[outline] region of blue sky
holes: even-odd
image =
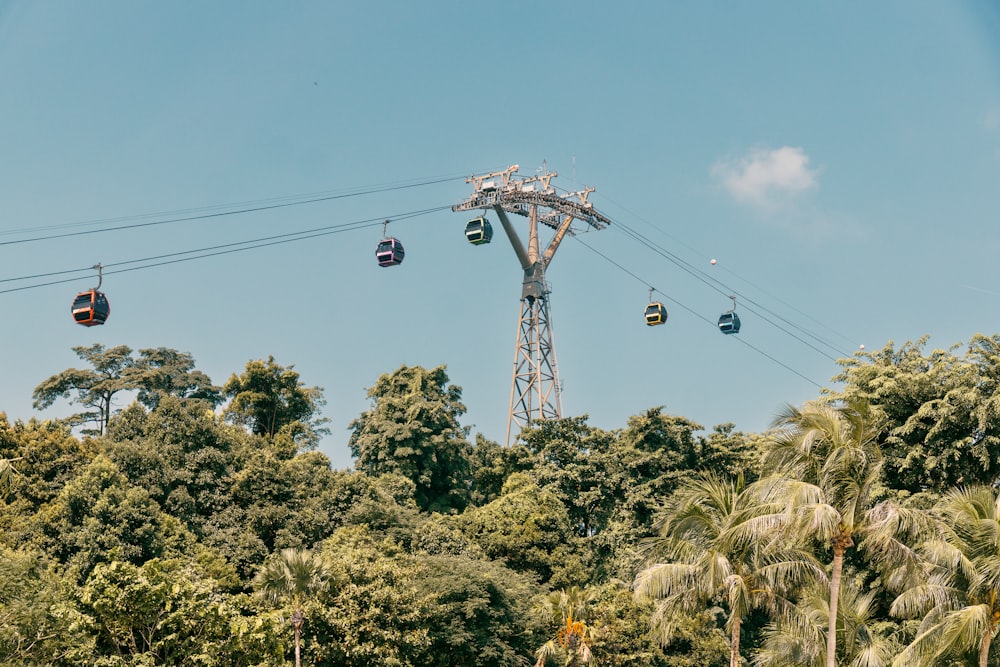
[[[781,405],[813,399],[838,371],[835,357],[931,335],[930,347],[944,347],[999,330],[995,259],[1000,252],[1000,12],[992,2],[878,2],[368,2],[0,2],[0,291],[51,281],[15,278],[126,262],[323,227],[360,223],[354,231],[104,276],[113,312],[105,327],[76,327],[68,315],[72,296],[96,283],[94,272],[81,271],[68,283],[0,293],[5,317],[0,407],[14,420],[70,414],[64,402],[41,414],[31,409],[31,390],[48,376],[80,363],[70,348],[93,343],[186,350],[218,385],[258,357],[294,365],[306,384],[324,387],[332,433],[321,445],[337,467],[349,467],[348,423],[369,406],[365,389],[400,365],[446,366],[469,408],[462,423],[498,442],[505,437],[521,279],[516,259],[502,234],[487,246],[471,247],[461,234],[468,215],[448,210],[471,192],[463,177],[517,163],[526,176],[546,167],[559,173],[553,184],[570,191],[593,185],[595,206],[615,221],[609,229],[565,241],[550,268],[552,319],[566,415],[588,414],[596,427],[621,428],[629,416],[658,405],[707,427],[730,421],[745,432],[765,429]],[[313,194],[340,198],[274,209],[76,236],[64,234],[308,199]],[[396,217],[389,230],[407,245],[404,265],[381,270],[373,259],[382,219]],[[725,293],[738,292],[743,329],[737,338],[720,335],[712,322],[731,305]],[[647,328],[641,319],[652,286],[671,312],[667,326]],[[412,187],[361,195],[393,184]],[[404,220],[406,212],[445,208]]]

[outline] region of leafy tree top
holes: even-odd
[[[428,370],[418,366],[410,367],[404,365],[391,374],[382,375],[368,393],[374,406],[351,423],[352,432],[349,442],[358,469],[370,475],[397,474],[411,479],[416,484],[415,499],[422,510],[447,511],[463,508],[467,502],[470,474],[470,447],[466,438],[467,432],[457,421],[466,410],[461,401],[461,387],[451,385],[444,366]]]
[[[248,362],[242,375],[233,374],[223,387],[224,394],[231,400],[225,411],[228,420],[247,426],[252,433],[273,439],[281,433],[290,434],[293,440],[301,444],[315,445],[320,435],[326,431],[320,426],[327,420],[315,418],[325,402],[321,387],[306,387],[301,381],[293,366],[284,367],[276,363],[272,355],[266,360],[253,360]]]

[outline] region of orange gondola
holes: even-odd
[[[110,313],[110,304],[105,294],[99,291],[103,279],[102,272],[103,267],[100,263],[92,267],[99,271],[99,283],[96,287],[77,294],[71,306],[71,313],[75,322],[84,326],[104,325]]]

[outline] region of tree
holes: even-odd
[[[444,512],[463,509],[467,502],[470,473],[470,451],[466,431],[457,420],[466,411],[461,401],[461,388],[450,384],[444,365],[428,370],[418,366],[402,366],[391,374],[382,375],[367,394],[374,406],[349,424],[352,431],[349,442],[357,469],[370,475],[397,474],[411,479],[416,485],[415,500],[423,510]]]
[[[77,402],[90,409],[69,418],[70,423],[76,424],[96,422],[98,428],[84,430],[84,434],[103,435],[112,414],[112,399],[119,392],[133,388],[133,383],[125,375],[125,371],[134,365],[131,348],[124,345],[107,348],[100,343],[89,346],[79,346],[72,348],[76,355],[90,364],[90,369],[68,369],[49,378],[36,387],[33,393],[33,407],[39,410],[48,408],[59,398]],[[76,394],[75,398],[69,399],[72,392]]]
[[[882,470],[882,457],[877,442],[880,431],[880,423],[866,403],[856,402],[838,407],[813,401],[801,409],[789,405],[774,422],[779,429],[765,457],[764,470],[777,470],[777,476],[759,483],[765,497],[783,499],[787,504],[795,539],[807,537],[818,541],[832,551],[825,667],[836,667],[838,608],[845,553],[855,545],[855,538],[869,537],[874,545],[884,547],[893,542],[888,532],[895,525],[884,508],[876,508],[876,495]]]
[[[430,601],[423,625],[427,630],[430,644],[426,652],[428,661],[419,663],[428,667],[448,667],[455,665],[474,667],[518,667],[523,664],[523,655],[532,649],[537,628],[530,612],[530,602],[535,586],[532,577],[513,572],[498,562],[463,556],[416,554],[413,559],[419,568],[413,580],[421,595]]]
[[[564,504],[553,490],[539,487],[526,473],[515,473],[509,477],[499,498],[484,506],[468,510],[455,519],[465,534],[482,548],[488,558],[505,562],[507,566],[518,572],[536,574],[542,582],[557,587],[577,585],[587,580],[588,574],[580,554],[580,540],[571,524]]]
[[[799,594],[797,604],[786,613],[775,618],[765,631],[763,644],[753,660],[754,667],[822,667],[825,663],[825,637],[828,629],[829,607],[828,589],[824,586],[810,585]],[[895,639],[898,629],[896,625],[880,618],[876,590],[862,591],[855,582],[848,580],[840,589],[839,611],[841,640],[838,646],[843,664],[868,667],[888,667],[901,647]]]
[[[74,590],[65,584],[51,561],[38,551],[16,551],[0,546],[0,665],[51,665],[66,666],[92,663],[94,642],[87,630],[88,620],[76,607],[72,599]]]
[[[429,651],[432,643],[430,630],[435,624],[428,620],[433,614],[437,594],[418,582],[424,570],[419,563],[404,552],[399,544],[390,539],[377,539],[364,525],[340,528],[322,544],[321,551],[331,571],[330,585],[320,596],[310,623],[312,641],[305,651],[309,664],[325,667],[404,667],[433,664]]]
[[[12,459],[0,458],[0,500],[5,500],[13,489],[15,476],[17,472],[13,464],[17,459]]]
[[[301,663],[301,633],[305,618],[303,607],[307,599],[316,595],[327,585],[329,571],[320,555],[307,550],[283,549],[277,557],[267,561],[256,577],[255,584],[258,592],[266,599],[274,603],[291,605],[292,611],[291,620],[294,634],[295,666],[299,667]]]
[[[137,400],[151,410],[155,409],[163,396],[175,396],[184,401],[191,400],[202,400],[213,408],[223,401],[219,387],[213,386],[210,378],[202,372],[195,369],[195,361],[191,355],[167,347],[139,349],[139,357],[132,366],[124,370],[123,377],[132,387],[138,390]]]
[[[98,563],[116,560],[139,565],[152,558],[175,556],[192,549],[195,539],[178,520],[164,513],[146,490],[133,486],[108,458],[100,454],[59,492],[52,501],[43,505],[31,520],[29,538],[49,554],[69,567],[69,571],[83,581]]]
[[[617,483],[621,478],[613,474],[620,468],[621,462],[614,459],[614,435],[586,425],[587,416],[537,421],[522,432],[519,439],[539,458],[530,474],[541,487],[556,488],[579,535],[583,537],[593,536],[605,527],[620,495]]]
[[[90,369],[71,368],[49,378],[35,388],[33,395],[35,409],[46,409],[59,399],[65,399],[82,404],[91,410],[69,417],[68,422],[73,425],[96,421],[98,428],[83,430],[84,435],[104,435],[111,419],[114,396],[125,391],[137,391],[138,401],[150,409],[155,408],[163,396],[175,396],[183,400],[201,400],[213,407],[221,402],[219,391],[205,374],[194,369],[194,360],[191,355],[167,348],[144,349],[139,351],[139,358],[134,358],[132,349],[124,345],[107,348],[101,344],[73,347],[77,356],[89,363]]]
[[[269,356],[266,362],[262,360],[249,361],[243,373],[239,375],[233,374],[223,387],[223,392],[231,401],[224,413],[230,421],[245,425],[253,433],[273,440],[281,432],[288,434],[294,442],[310,446],[315,445],[320,435],[325,432],[321,426],[326,420],[315,417],[325,403],[321,387],[305,387],[293,366],[284,367],[278,364]]]
[[[590,598],[586,591],[577,586],[552,592],[542,600],[542,606],[547,616],[554,620],[558,626],[556,636],[545,643],[537,650],[535,667],[545,667],[550,659],[557,659],[563,667],[575,667],[589,663],[593,657],[591,647],[596,633],[593,627],[580,619],[585,615],[584,611]]]
[[[96,664],[237,666],[275,663],[282,659],[275,620],[267,615],[250,619],[245,615],[251,612],[242,602],[242,596],[234,597],[223,593],[219,584],[194,561],[181,558],[151,559],[140,566],[116,561],[97,565],[79,592],[81,607],[90,618],[96,636],[97,654],[110,660]]]
[[[924,616],[913,642],[898,656],[893,665],[899,667],[939,665],[946,656],[964,658],[976,653],[978,667],[988,666],[992,640],[1000,630],[1000,547],[997,540],[1000,530],[1000,495],[993,487],[976,486],[951,490],[935,510],[941,521],[939,536],[924,542],[920,548],[930,568],[924,581],[903,591],[892,604],[891,613],[903,617]]]
[[[965,357],[956,354],[957,344],[946,350],[937,349],[924,353],[927,337],[904,344],[897,349],[891,341],[881,350],[858,352],[851,358],[840,361],[845,369],[835,380],[845,383],[843,391],[834,395],[835,399],[851,402],[866,401],[885,422],[878,441],[884,456],[885,480],[889,487],[915,493],[927,490],[943,492],[957,485],[991,484],[1000,474],[1000,336],[975,335],[970,342]]]
[[[635,594],[659,601],[652,625],[666,645],[673,636],[673,616],[679,611],[690,613],[700,611],[709,600],[720,595],[727,605],[726,627],[730,636],[730,667],[739,667],[741,625],[752,610],[759,608],[777,612],[787,606],[782,593],[819,573],[810,558],[793,544],[773,545],[773,535],[783,527],[784,518],[779,504],[762,499],[744,485],[742,479],[726,481],[707,471],[683,484],[665,505],[659,537],[649,542],[650,552],[658,560],[640,572],[635,581]]]

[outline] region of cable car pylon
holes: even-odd
[[[533,420],[561,418],[561,386],[558,375],[549,308],[550,289],[544,275],[565,235],[576,233],[572,223],[577,220],[595,230],[604,229],[611,221],[592,207],[587,198],[594,188],[559,196],[551,185],[555,172],[526,177],[515,176],[520,166],[513,165],[504,170],[467,178],[465,182],[473,184],[473,192],[467,199],[452,207],[453,212],[494,209],[509,240],[523,272],[521,301],[507,427],[506,444]],[[528,242],[526,248],[509,218],[508,213],[528,218]],[[554,229],[554,235],[542,253],[539,242],[539,224]]]

